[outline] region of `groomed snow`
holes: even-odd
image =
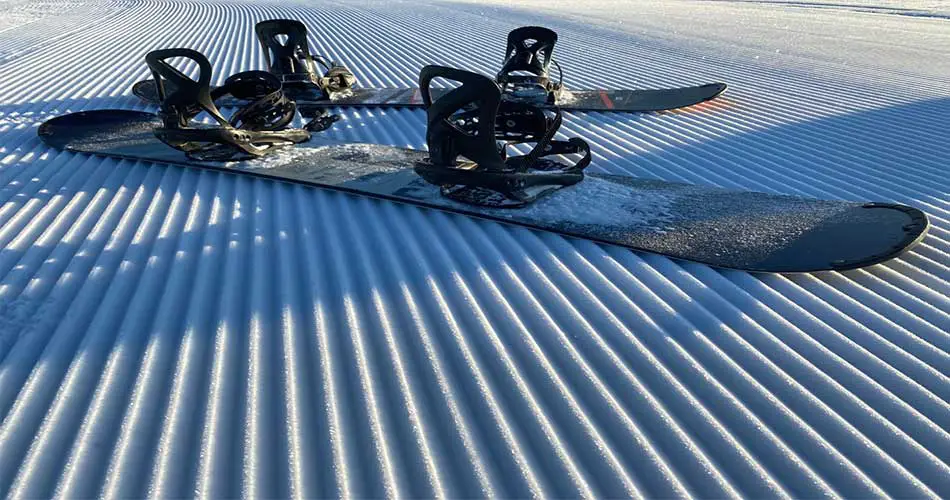
[[[16,498],[62,497],[477,497],[950,497],[950,14],[944,2],[620,0],[261,2],[98,0],[41,3],[0,0],[0,495]],[[918,206],[934,224],[923,244],[900,259],[856,272],[785,276],[732,272],[462,217],[252,178],[62,153],[46,148],[34,135],[41,120],[69,111],[105,108],[149,109],[132,98],[128,87],[148,74],[141,57],[150,49],[184,45],[204,52],[215,64],[217,82],[234,72],[263,66],[251,29],[257,20],[294,17],[309,25],[314,49],[349,65],[363,86],[409,86],[424,63],[449,64],[492,74],[499,64],[507,31],[519,25],[541,24],[560,32],[557,52],[568,87],[657,88],[725,81],[731,86],[723,97],[688,110],[644,115],[574,113],[562,129],[594,144],[595,170],[676,181],[834,199],[893,201]],[[425,115],[420,111],[338,110],[344,117],[328,135],[337,139],[423,148]]]

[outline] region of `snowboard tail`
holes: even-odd
[[[739,191],[589,172],[584,181],[558,191],[523,208],[489,208],[467,205],[442,197],[439,188],[424,181],[413,170],[413,166],[426,160],[427,152],[378,145],[333,143],[285,149],[263,158],[238,164],[195,161],[160,142],[152,133],[158,119],[150,113],[119,110],[103,110],[70,114],[49,120],[40,127],[39,135],[47,144],[58,149],[128,159],[173,164],[286,181],[466,215],[644,251],[718,267],[759,272],[805,272],[852,269],[879,263],[903,254],[923,238],[929,225],[925,214],[915,208],[894,204],[817,200],[791,196]]]
[[[723,83],[713,83],[699,86],[667,89],[639,90],[563,90],[556,105],[565,111],[612,112],[650,112],[676,109],[691,106],[713,99],[726,90],[727,86]],[[318,92],[302,92],[295,95],[288,89],[302,114],[308,116],[324,108],[335,107],[424,108],[419,88],[358,88],[335,94],[331,99],[327,99]],[[133,85],[133,93],[146,103],[159,104],[158,93],[153,80],[143,80]],[[232,99],[222,99],[218,107],[236,106],[237,102]],[[434,89],[432,91],[434,101],[451,89]],[[539,107],[548,108],[555,107],[550,103],[538,103]]]

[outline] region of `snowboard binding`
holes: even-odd
[[[559,109],[551,119],[543,111],[527,104],[503,102],[501,88],[489,78],[475,73],[439,66],[427,66],[421,70],[419,83],[423,100],[427,110],[427,142],[430,156],[426,162],[417,163],[413,169],[427,182],[440,186],[443,196],[464,203],[497,208],[520,207],[556,190],[580,182],[584,177],[583,171],[592,160],[588,144],[581,139],[553,140],[561,122]],[[462,84],[433,102],[430,90],[432,80],[438,77]],[[528,154],[517,156],[508,156],[508,145],[536,143]],[[572,164],[561,162],[548,156],[578,154],[582,157]]]
[[[315,88],[320,94],[309,98],[329,99],[337,95],[349,92],[356,81],[354,74],[343,66],[320,56],[312,55],[307,40],[307,30],[304,24],[296,20],[276,19],[259,22],[255,27],[255,31],[264,53],[268,71],[278,76],[293,96],[311,94]],[[324,74],[320,76],[316,64],[323,66]]]
[[[189,158],[208,161],[224,161],[245,159],[262,156],[279,147],[305,142],[311,138],[309,129],[287,128],[296,114],[296,105],[283,94],[281,82],[272,74],[261,71],[249,71],[236,74],[228,78],[223,86],[210,90],[211,63],[200,53],[191,49],[178,48],[153,51],[147,54],[145,60],[152,72],[161,105],[158,115],[163,125],[155,129],[156,136],[163,142],[186,153]],[[227,94],[247,103],[226,119],[215,106],[215,101]],[[189,59],[199,66],[198,80],[192,79],[167,62],[174,57]],[[193,121],[200,113],[205,113],[218,124],[208,127],[197,126]]]
[[[553,58],[553,50],[558,38],[554,31],[543,27],[527,26],[512,30],[508,35],[505,62],[496,76],[496,81],[506,96],[515,100],[530,102],[555,104],[561,93],[563,75],[559,66]],[[552,63],[558,68],[558,82],[551,79],[549,70]],[[512,74],[516,72],[529,73],[529,74]]]

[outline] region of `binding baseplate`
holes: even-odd
[[[329,99],[337,95],[347,93],[355,83],[356,79],[352,72],[338,63],[330,61],[326,58],[311,54],[307,38],[307,27],[299,21],[283,19],[264,20],[256,24],[255,31],[263,51],[268,70],[280,78],[291,97],[306,96],[312,99]],[[322,77],[318,71],[318,63],[324,70]]]
[[[560,111],[555,109],[553,117],[548,116],[545,111],[527,104],[502,102],[500,87],[489,78],[475,73],[439,66],[427,66],[421,70],[419,84],[427,112],[427,142],[429,150],[429,160],[415,164],[415,171],[428,182],[441,187],[442,195],[459,202],[490,207],[520,207],[556,190],[580,182],[584,177],[583,171],[591,161],[589,145],[581,139],[552,140],[561,123]],[[429,86],[435,77],[449,80],[462,84],[433,102]],[[534,142],[534,146],[526,155],[508,156],[509,146]],[[581,155],[575,163],[565,163],[549,157],[556,155]]]
[[[158,115],[163,125],[155,130],[156,136],[165,143],[184,152],[192,159],[221,161],[245,159],[265,155],[275,148],[307,141],[311,136],[308,129],[287,128],[295,116],[296,105],[283,94],[281,82],[272,74],[261,71],[249,71],[236,74],[228,78],[223,86],[210,90],[212,66],[205,56],[191,49],[175,48],[152,51],[146,55],[146,63],[152,72],[161,104]],[[223,117],[215,104],[216,99],[229,95],[246,103],[228,118]],[[197,80],[190,78],[167,61],[172,58],[186,58],[197,64],[199,71]],[[203,126],[194,120],[200,113],[206,113],[218,126]]]

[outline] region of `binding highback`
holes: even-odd
[[[268,71],[276,75],[286,84],[292,85],[287,90],[297,95],[301,93],[310,94],[315,88],[321,93],[323,98],[331,98],[334,94],[346,92],[357,82],[352,72],[342,65],[332,62],[325,58],[311,54],[307,38],[307,29],[303,23],[293,20],[276,19],[259,22],[254,28],[264,53]],[[324,75],[320,75],[317,68],[317,63],[324,68]]]
[[[496,170],[504,169],[504,161],[497,148],[495,138],[495,119],[501,100],[501,92],[497,84],[485,76],[470,72],[442,66],[429,65],[420,71],[419,85],[423,101],[427,111],[427,142],[432,163],[442,165],[455,165],[458,157],[462,156],[487,169]],[[457,82],[461,84],[433,102],[430,88],[433,79],[438,77]]]
[[[554,47],[558,38],[556,32],[547,28],[536,26],[526,26],[511,31],[508,36],[505,60],[502,69],[499,73],[499,77],[515,71],[526,71],[538,76],[547,76],[553,53]]]
[[[152,51],[146,55],[145,60],[153,75],[161,105],[160,116],[167,126],[186,127],[191,118],[204,111],[220,124],[227,125],[229,121],[223,117],[215,105],[210,90],[210,83],[212,72],[212,66],[205,56],[195,50],[184,48],[174,48]],[[167,60],[176,57],[188,59],[197,64],[199,71],[197,80],[191,78],[170,64]]]
[[[276,19],[263,21],[256,24],[255,31],[264,53],[265,61],[270,72],[280,76],[285,82],[306,82],[318,84],[319,79],[310,50],[307,38],[307,30],[305,25],[298,20]]]
[[[501,69],[496,76],[496,80],[504,91],[509,84],[516,85],[535,84],[550,92],[558,90],[559,85],[552,82],[549,76],[549,68],[553,59],[553,50],[558,38],[555,32],[547,28],[536,26],[526,26],[511,31],[508,36],[505,60]],[[517,71],[529,72],[531,76],[521,75],[511,75]]]

